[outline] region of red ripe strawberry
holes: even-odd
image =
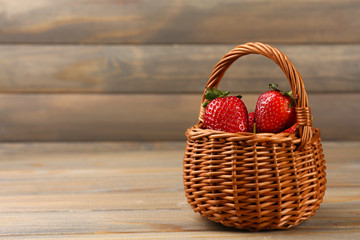
[[[210,129],[234,133],[239,132],[246,132],[248,125],[248,120],[247,109],[244,103],[240,98],[242,96],[227,96],[230,92],[222,92],[215,88],[207,89],[207,93],[205,94],[205,98],[211,102],[204,102],[203,106],[207,108],[206,109],[204,115],[204,124],[207,129]]]
[[[256,131],[259,133],[278,133],[292,126],[296,121],[296,116],[293,99],[291,96],[291,93],[287,93],[277,89],[277,84],[270,84],[269,86],[272,90],[266,92],[260,95],[257,101],[255,112],[255,119]]]
[[[297,123],[295,123],[295,124],[290,127],[291,128],[286,129],[283,131],[281,132],[284,133],[291,133],[295,132],[295,131],[297,128]]]
[[[255,132],[254,125],[254,118],[255,112],[252,112],[248,114],[248,132],[250,132],[254,133]]]

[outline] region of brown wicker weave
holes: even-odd
[[[320,131],[312,126],[310,109],[307,96],[302,78],[288,58],[276,48],[260,43],[248,43],[236,47],[223,57],[215,67],[211,75],[206,87],[217,87],[225,72],[233,62],[243,55],[252,54],[260,54],[269,58],[279,65],[289,80],[295,99],[297,118],[299,128],[294,134],[284,133],[231,133],[205,129],[202,121],[204,110],[201,103],[199,122],[187,130],[186,135],[188,139],[183,164],[185,194],[194,211],[211,220],[227,226],[250,230],[275,229],[286,229],[297,225],[312,216],[319,207],[325,193],[326,183],[325,163],[320,136]],[[205,100],[205,90],[201,100]]]

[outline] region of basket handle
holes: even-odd
[[[307,93],[306,93],[302,77],[287,57],[287,56],[274,47],[258,42],[250,42],[242,45],[239,45],[226,54],[216,65],[206,85],[202,98],[202,104],[205,100],[206,88],[217,87],[219,84],[226,71],[231,65],[235,61],[242,56],[250,54],[260,54],[273,60],[283,71],[289,81],[295,100],[295,109],[301,138],[300,149],[311,139],[313,134],[310,108],[309,106]],[[199,123],[203,123],[203,117],[205,110],[201,103],[199,118]]]

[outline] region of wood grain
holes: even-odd
[[[328,239],[350,238],[355,240],[360,234],[360,182],[357,176],[359,170],[360,142],[323,142],[327,165],[327,189],[324,201],[316,214],[307,221],[292,229],[284,231],[271,231],[253,233],[233,230],[211,222],[194,213],[186,202],[182,184],[182,158],[184,149],[183,142],[173,143],[157,143],[104,142],[100,143],[9,143],[0,145],[0,180],[2,184],[0,199],[0,237],[8,239],[190,239],[219,239],[239,237],[257,239]]]
[[[201,98],[201,94],[137,94],[131,95],[75,94],[2,94],[0,98],[0,103],[1,141],[76,141],[137,140],[185,140],[185,130],[197,122]],[[359,140],[360,130],[357,125],[360,120],[360,94],[310,94],[309,97],[315,126],[321,129],[322,137],[327,140],[338,139]],[[243,99],[249,110],[253,111],[258,95],[254,94],[245,94]]]
[[[301,231],[293,232],[288,231],[285,233],[280,232],[270,234],[266,232],[262,233],[254,233],[234,232],[226,229],[218,231],[203,231],[181,232],[170,232],[154,233],[150,232],[142,233],[101,233],[101,232],[93,234],[57,234],[41,236],[37,235],[32,236],[28,235],[14,236],[6,236],[6,239],[20,239],[24,240],[43,239],[74,239],[78,240],[97,239],[113,240],[124,239],[151,239],[155,240],[162,239],[199,239],[203,240],[210,239],[217,240],[243,238],[249,238],[257,240],[273,239],[286,240],[290,238],[296,240],[301,240],[305,237],[310,240],[313,239],[319,240],[338,239],[345,239],[350,236],[356,239],[360,236],[358,229],[346,229],[326,230],[308,229],[302,232]]]
[[[166,1],[160,0],[148,0],[136,1],[124,0],[120,1],[112,0],[65,0],[51,1],[35,0],[22,2],[1,0],[0,4],[1,8],[0,37],[0,42],[5,43],[175,43],[230,43],[245,42],[254,40],[273,43],[358,43],[360,39],[359,27],[360,23],[358,16],[360,12],[360,3],[355,0],[332,1],[324,0],[302,1],[301,0],[291,1],[277,0],[270,3],[266,1],[228,0],[199,0],[195,1],[187,0]]]
[[[279,234],[272,238],[271,237],[267,237],[265,233],[261,234],[254,234],[246,233],[213,231],[209,233],[205,232],[199,232],[195,231],[190,233],[177,232],[151,233],[140,233],[122,234],[118,233],[110,234],[98,234],[92,235],[88,234],[74,235],[65,235],[71,239],[78,239],[76,240],[85,239],[147,239],[199,239],[203,240],[210,239],[218,240],[236,238],[242,237],[244,238],[246,237],[257,240],[272,239],[277,239],[284,240],[289,239],[289,235],[281,235]],[[357,230],[350,230],[344,229],[346,230],[335,231],[337,232],[327,231],[312,231],[314,235],[318,235],[318,238],[311,238],[314,239],[333,239],[331,238],[345,239],[350,235],[356,239],[360,236]],[[27,236],[20,238],[16,237],[14,238],[10,237],[6,239],[22,239],[26,240],[31,239],[67,239],[62,235],[58,236],[54,235],[48,236],[37,236],[35,237]],[[290,234],[291,238],[295,240],[299,240],[304,239],[304,234],[298,233],[300,234]]]
[[[32,93],[42,92],[51,93],[65,92],[82,93],[186,93],[202,92],[214,66],[221,58],[236,45],[127,45],[118,46],[110,45],[89,46],[29,45],[1,45],[0,50],[0,92],[13,93],[17,92]],[[360,84],[358,80],[360,69],[357,63],[360,62],[360,45],[275,45],[290,58],[302,75],[308,92],[360,92]],[[289,86],[284,74],[271,60],[259,55],[249,55],[238,60],[227,72],[221,84],[221,88],[245,92],[260,92],[266,90],[269,83],[278,83],[285,88]]]

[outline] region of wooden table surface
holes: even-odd
[[[243,238],[256,239],[360,239],[360,142],[323,142],[327,164],[327,189],[324,201],[316,215],[298,226],[289,230],[249,232],[227,228],[200,217],[187,204],[182,185],[182,159],[185,146],[183,142],[173,142],[169,143],[153,142],[140,143],[118,142],[93,143],[0,143],[0,238],[9,239],[221,239]]]

